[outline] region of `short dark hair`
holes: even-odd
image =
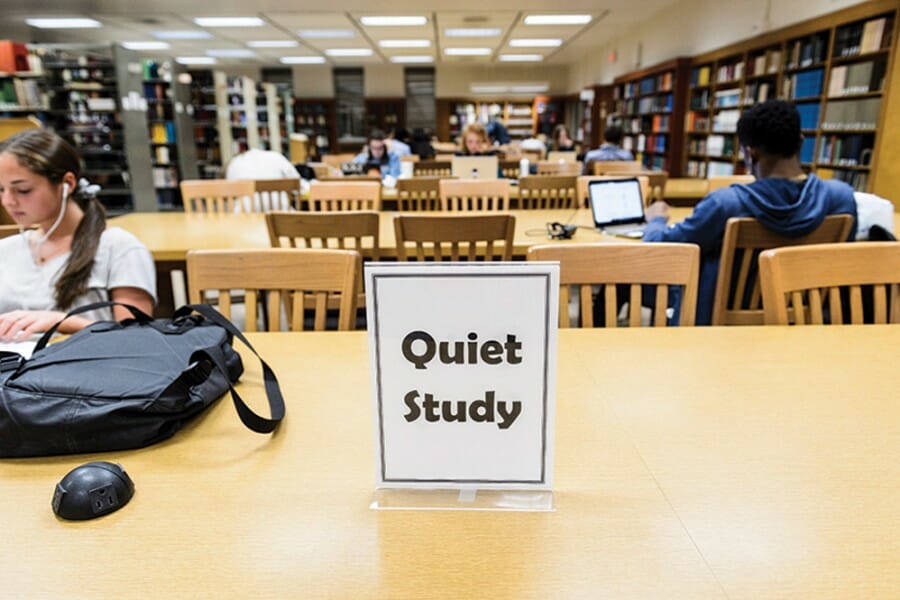
[[[801,126],[799,113],[792,103],[782,100],[770,100],[754,106],[742,114],[737,127],[739,140],[742,146],[753,148],[765,154],[787,158],[796,155],[799,151],[802,144]]]
[[[616,145],[620,144],[623,137],[623,128],[619,125],[614,123],[606,126],[603,136],[606,141]]]
[[[368,137],[369,141],[370,140],[384,141],[386,139],[385,134],[382,130],[378,129],[372,129]]]

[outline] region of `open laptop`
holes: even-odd
[[[451,164],[451,176],[462,179],[498,179],[498,160],[497,156],[486,155],[484,156],[453,156]]]
[[[622,178],[620,179],[598,180],[590,181],[588,189],[591,208],[595,225],[601,231],[608,234],[632,238],[639,238],[643,236],[643,231],[646,224],[640,183],[637,178]]]

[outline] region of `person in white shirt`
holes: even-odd
[[[103,207],[94,196],[98,188],[79,178],[81,166],[78,153],[58,135],[43,129],[33,129],[15,135],[0,143],[0,199],[4,208],[23,231],[0,242],[0,341],[17,341],[48,329],[63,318],[67,311],[96,301],[109,300],[130,304],[148,314],[152,313],[156,295],[155,268],[150,252],[131,234],[118,228],[107,228]],[[122,319],[131,316],[127,309],[118,306],[67,318],[59,328],[60,333],[72,333],[97,320]]]
[[[251,149],[234,156],[227,165],[225,172],[225,179],[255,179],[253,180],[300,178],[299,173],[292,163],[282,154],[274,151]]]

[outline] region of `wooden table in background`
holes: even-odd
[[[12,598],[389,598],[897,598],[900,594],[900,372],[896,364],[898,326],[631,329],[560,331],[556,447],[555,513],[374,511],[368,508],[374,485],[372,413],[366,334],[360,332],[250,335],[280,377],[287,404],[287,418],[273,439],[244,430],[228,397],[171,440],[147,449],[106,454],[0,461],[0,511],[6,556],[1,595]],[[97,459],[121,462],[137,484],[135,498],[123,509],[99,520],[69,523],[56,520],[49,505],[55,483],[74,465]],[[239,391],[257,409],[263,408],[258,367],[250,359]]]

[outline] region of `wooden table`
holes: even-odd
[[[897,326],[769,327],[561,331],[559,349],[555,513],[518,513],[373,511],[368,508],[374,485],[372,409],[365,333],[254,334],[250,337],[280,376],[288,407],[287,418],[274,439],[244,431],[227,397],[172,440],[147,449],[99,455],[0,461],[0,504],[6,560],[1,596],[15,598],[520,598],[895,598],[900,594],[900,376],[894,351],[900,336]],[[54,485],[70,468],[94,458],[121,462],[137,484],[134,500],[117,513],[89,522],[57,522],[49,505]],[[262,405],[259,369],[250,362],[239,391],[259,409]]]

